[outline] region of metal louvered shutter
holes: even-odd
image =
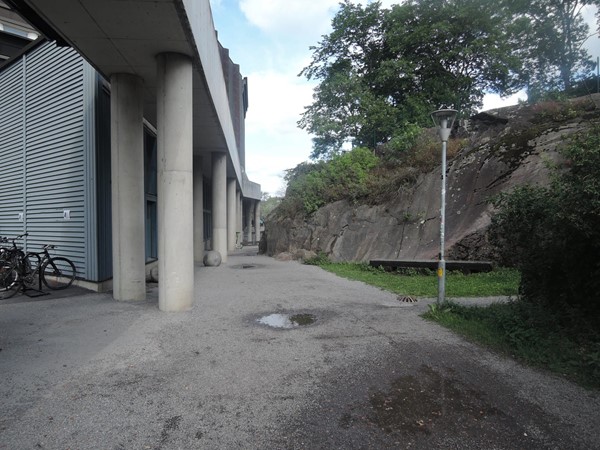
[[[94,151],[89,138],[90,119],[86,117],[86,85],[84,81],[85,62],[73,49],[57,47],[54,43],[45,43],[32,50],[0,73],[0,160],[1,164],[0,189],[0,235],[14,235],[27,231],[30,235],[24,243],[27,251],[41,251],[44,244],[51,243],[57,245],[56,255],[68,257],[76,264],[78,278],[94,279],[89,266],[95,266],[90,259],[90,240],[95,238],[89,227],[89,191],[90,153]]]
[[[19,61],[0,73],[0,235],[12,237],[25,231],[23,219],[24,207],[23,195],[24,189],[24,116],[23,108],[24,98],[23,75],[23,61]]]
[[[79,277],[86,275],[85,219],[85,162],[83,94],[83,60],[74,50],[62,48],[49,44],[39,48],[27,57],[25,72],[25,127],[26,131],[25,184],[25,224],[30,236],[27,243],[28,250],[40,251],[44,243],[55,243],[58,248],[56,253],[69,258],[75,263]]]

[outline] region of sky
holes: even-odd
[[[262,191],[272,196],[282,196],[286,185],[283,179],[285,171],[308,159],[312,148],[311,135],[296,126],[304,108],[312,103],[312,93],[316,84],[298,76],[301,70],[310,63],[312,52],[308,47],[317,45],[323,36],[331,32],[331,21],[339,6],[339,0],[210,0],[215,27],[221,44],[229,50],[231,59],[239,65],[243,76],[248,77],[249,107],[246,118],[246,171],[251,181],[261,184]],[[484,110],[517,103],[520,98],[525,99],[526,95],[522,91],[504,100],[496,95],[489,95],[484,98]],[[589,38],[584,45],[589,48],[593,57],[600,56],[600,40],[597,35]],[[381,0],[382,7],[388,7],[399,0]],[[592,21],[595,10],[589,8],[584,15]],[[365,4],[370,0],[355,0],[355,3]]]

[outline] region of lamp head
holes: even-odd
[[[448,141],[453,124],[455,119],[457,115],[457,111],[453,109],[440,109],[430,114],[434,123],[438,129],[440,137],[442,141]]]

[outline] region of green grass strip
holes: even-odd
[[[377,268],[370,267],[368,264],[319,262],[319,266],[328,271],[342,277],[363,282],[399,294],[420,297],[437,297],[438,283],[437,275],[433,272],[427,274],[390,272]],[[512,296],[517,295],[520,278],[519,272],[513,269],[499,269],[486,273],[477,273],[466,275],[459,272],[448,272],[446,278],[446,297],[476,297],[499,296]]]

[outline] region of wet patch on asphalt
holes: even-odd
[[[438,421],[444,421],[444,429],[453,433],[458,432],[465,421],[472,422],[484,421],[496,416],[502,416],[503,413],[486,402],[482,393],[462,386],[457,381],[440,374],[427,366],[423,366],[417,375],[407,375],[393,380],[389,390],[385,391],[378,390],[370,395],[369,402],[372,413],[364,417],[355,417],[346,413],[340,419],[340,425],[343,429],[351,426],[354,421],[361,420],[369,425],[374,426],[387,433],[399,432],[403,434],[420,433],[430,434]],[[462,417],[461,422],[447,421],[448,416],[453,417]]]
[[[313,314],[307,313],[283,314],[285,313],[275,313],[263,316],[257,319],[258,323],[272,328],[285,329],[291,329],[311,325],[317,322],[317,316]]]
[[[565,434],[556,421],[536,405],[509,394],[502,381],[480,366],[475,370],[471,362],[460,358],[442,366],[430,364],[413,364],[423,358],[425,348],[413,341],[409,347],[397,347],[392,351],[335,369],[321,378],[318,389],[302,411],[288,419],[277,439],[289,448],[342,448],[351,449],[374,448],[409,448],[414,449],[449,448],[544,449],[552,448],[571,449],[581,448],[578,443],[563,439]],[[435,360],[444,356],[443,352],[437,357],[429,346],[426,359]],[[464,377],[465,368],[467,373],[475,373],[474,379]]]

